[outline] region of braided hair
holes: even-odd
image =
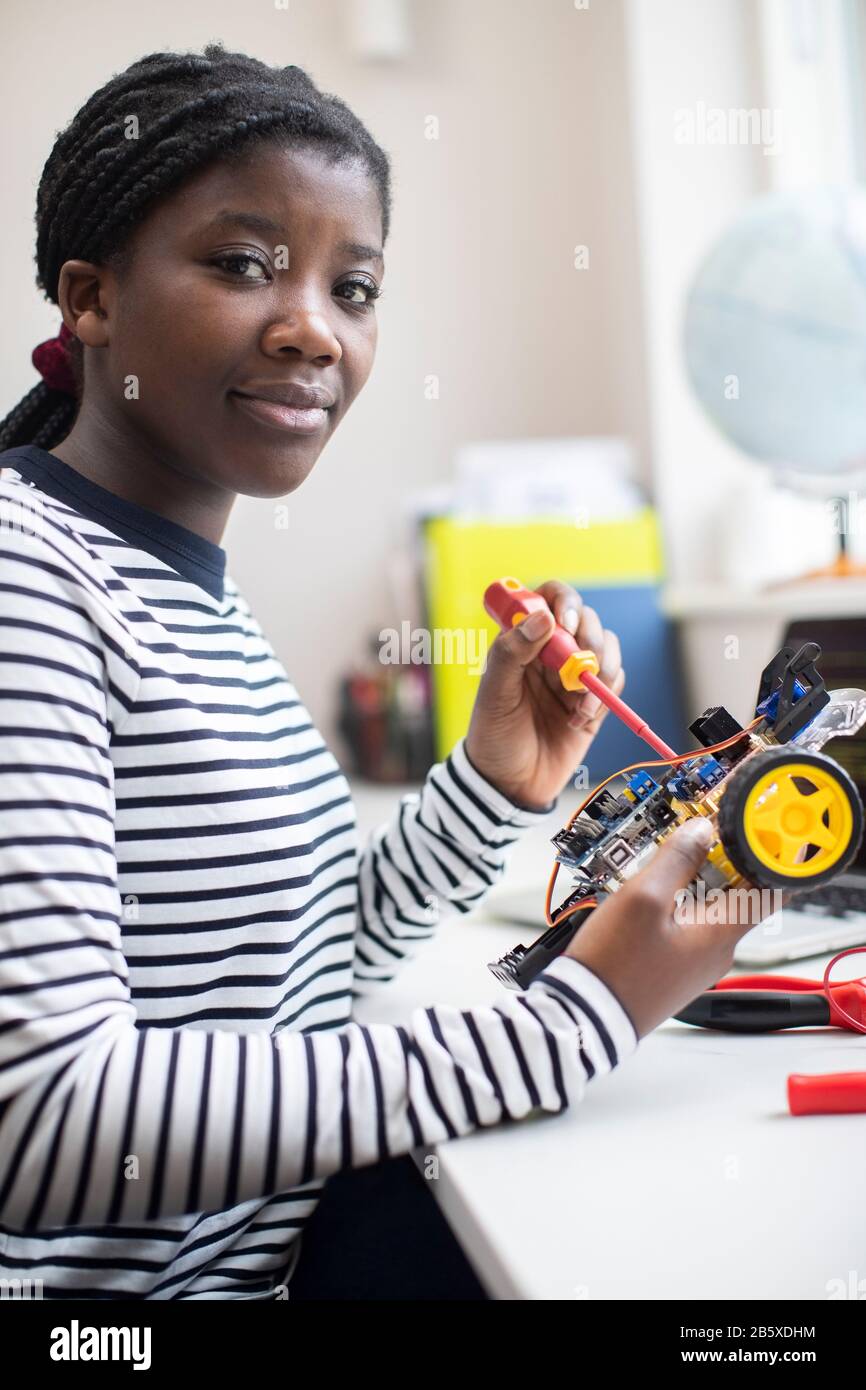
[[[60,269],[72,257],[122,268],[128,237],[155,200],[213,162],[238,159],[251,140],[315,148],[332,164],[361,161],[375,183],[381,204],[384,240],[388,235],[391,207],[389,158],[341,98],[320,91],[305,71],[294,65],[278,69],[242,53],[227,52],[221,43],[210,43],[200,53],[150,53],[115,75],[88,99],[57,138],[43,170],[37,194],[37,286],[57,305]],[[83,391],[83,347],[75,337],[68,348],[76,396],[39,381],[0,423],[0,451],[28,443],[50,449],[65,438],[74,423]]]

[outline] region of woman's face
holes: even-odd
[[[301,484],[371,372],[378,335],[373,297],[383,278],[381,210],[376,187],[361,163],[330,167],[319,153],[253,144],[229,162],[216,164],[155,204],[128,241],[129,263],[100,287],[100,302],[105,310],[106,348],[88,354],[84,410],[93,402],[110,437],[118,431],[133,455],[143,449],[183,475],[231,492],[260,497],[283,496]],[[138,398],[129,389],[129,377],[137,378]]]

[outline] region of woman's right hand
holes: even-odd
[[[661,845],[645,868],[591,913],[564,952],[592,970],[611,989],[632,1020],[639,1038],[673,1015],[724,976],[732,966],[735,943],[764,916],[759,907],[768,895],[731,890],[709,896],[710,911],[705,914],[696,900],[690,913],[678,910],[677,892],[686,888],[703,865],[713,834],[709,821],[695,817],[676,829]]]

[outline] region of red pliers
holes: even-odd
[[[740,1033],[766,1032],[788,1028],[834,1026],[866,1033],[866,983],[860,980],[841,981],[835,985],[812,980],[791,976],[754,975],[725,978],[674,1016],[679,1020],[693,1025]],[[791,1115],[824,1113],[866,1113],[866,1071],[824,1075],[795,1074],[788,1077],[788,1101]]]
[[[747,1033],[773,1031],[785,1028],[835,1026],[860,1032],[857,1023],[866,1029],[866,985],[858,980],[833,983],[826,992],[819,981],[790,976],[758,974],[725,978],[693,1001],[675,1016],[683,1022],[730,1032]]]

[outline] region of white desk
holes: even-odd
[[[670,1023],[643,1041],[617,1072],[589,1085],[583,1104],[561,1116],[540,1116],[441,1145],[434,1194],[491,1296],[507,1299],[827,1299],[829,1281],[866,1282],[866,1116],[790,1117],[784,1084],[790,1071],[866,1070],[866,1037],[832,1029],[738,1038]],[[443,922],[436,936],[375,999],[360,1000],[358,1014],[368,1021],[406,1021],[412,1008],[433,1003],[478,1004],[503,997],[485,963],[529,935],[527,930],[485,920],[483,908],[470,918]],[[548,838],[568,815],[568,806],[516,847],[509,875],[521,879],[550,862]],[[361,825],[379,822],[396,805],[399,791],[357,797]],[[824,960],[782,967],[790,973],[820,976]]]

